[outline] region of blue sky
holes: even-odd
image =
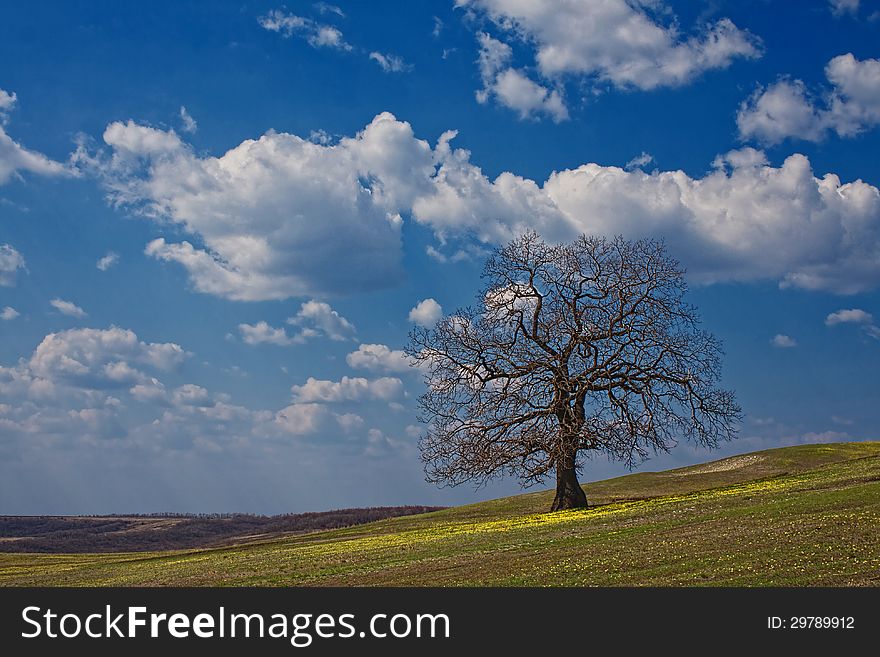
[[[692,299],[727,350],[723,384],[736,390],[745,415],[739,440],[714,453],[684,445],[641,466],[658,470],[740,452],[802,442],[877,439],[880,350],[880,3],[854,0],[790,3],[755,0],[737,2],[441,0],[430,3],[121,3],[6,3],[0,25],[0,514],[41,514],[169,511],[241,511],[271,513],[386,504],[455,504],[519,491],[517,481],[502,480],[485,488],[438,489],[424,482],[417,451],[419,378],[399,354],[413,325],[472,302],[485,253],[529,227],[560,241],[582,232],[662,237],[689,271]],[[621,466],[597,459],[586,464],[584,480],[620,474]]]

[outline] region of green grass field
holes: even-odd
[[[98,554],[0,554],[0,585],[72,586],[297,585],[581,586],[778,585],[862,586],[880,585],[880,441],[791,447],[755,453],[662,473],[642,473],[585,485],[591,509],[548,513],[552,492],[538,492],[415,516],[396,518],[345,529],[271,539],[224,548],[158,553]]]

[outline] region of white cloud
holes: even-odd
[[[303,303],[296,315],[286,319],[289,325],[300,327],[300,330],[293,335],[289,335],[284,328],[276,328],[263,321],[253,325],[244,323],[239,325],[239,330],[245,343],[251,345],[267,343],[282,346],[302,344],[312,338],[324,336],[334,341],[344,341],[352,338],[356,328],[327,303],[312,300]]]
[[[701,178],[693,178],[681,171],[646,172],[591,163],[553,173],[543,185],[506,171],[490,182],[462,151],[447,152],[434,179],[434,194],[416,199],[412,216],[445,238],[455,234],[469,234],[486,243],[503,243],[530,227],[551,240],[569,239],[579,233],[665,238],[673,254],[680,258],[696,282],[779,280],[783,286],[848,293],[869,289],[880,283],[880,191],[860,180],[844,184],[832,173],[816,178],[806,156],[795,153],[779,167],[768,166],[762,152],[744,148],[717,158],[715,170]]]
[[[346,361],[349,366],[356,369],[365,369],[373,371],[392,372],[406,372],[412,370],[412,361],[402,350],[392,350],[384,344],[360,344],[356,351],[349,353],[346,357]]]
[[[5,126],[8,121],[9,112],[13,109],[17,101],[16,93],[0,89],[0,185],[4,184],[20,172],[28,172],[46,176],[71,175],[72,171],[63,164],[56,162],[37,152],[26,149],[12,139],[5,131]]]
[[[410,322],[426,327],[432,327],[441,318],[443,313],[441,305],[432,298],[428,298],[421,301],[414,307],[410,311],[408,317]]]
[[[13,320],[18,317],[20,313],[10,306],[5,306],[0,312],[0,320],[7,321]]]
[[[317,432],[321,425],[329,417],[329,412],[324,404],[312,403],[294,403],[277,412],[275,418],[275,425],[284,432],[295,435],[303,435]]]
[[[385,434],[382,430],[375,428],[371,428],[367,434],[367,446],[365,452],[367,456],[384,456],[390,450],[396,450],[399,446],[398,442]]]
[[[160,370],[170,370],[182,363],[188,354],[179,345],[172,343],[146,343],[139,340],[133,331],[112,327],[105,330],[89,328],[67,330],[47,335],[37,347],[28,362],[28,371],[35,376],[51,381],[71,381],[93,387],[112,387],[126,382],[148,378],[134,366],[145,366]]]
[[[318,23],[311,19],[288,13],[282,10],[277,9],[270,11],[265,15],[258,18],[259,24],[266,30],[279,33],[285,38],[293,36],[298,36],[304,39],[312,46],[316,48],[326,47],[348,51],[352,50],[352,46],[345,41],[342,32],[332,26]]]
[[[758,88],[749,99],[741,104],[737,116],[737,124],[740,136],[744,139],[753,139],[769,144],[775,144],[789,137],[795,137],[812,141],[820,141],[826,132],[826,125],[822,113],[816,108],[802,81],[783,79],[766,88]]]
[[[185,384],[173,390],[172,397],[172,403],[181,406],[206,407],[215,405],[206,388],[193,384]]]
[[[787,138],[795,138],[818,142],[833,131],[841,137],[851,137],[880,124],[880,59],[859,60],[849,53],[832,58],[824,70],[831,87],[819,99],[811,95],[802,81],[782,79],[766,88],[758,88],[751,97],[742,103],[737,114],[737,123],[741,139],[753,139],[769,144],[775,144]]]
[[[8,118],[8,113],[12,111],[17,101],[17,96],[15,92],[8,92],[0,88],[0,123],[5,123]]]
[[[324,2],[318,2],[313,5],[321,14],[334,14],[345,19],[346,15],[340,7]]]
[[[0,286],[9,287],[15,286],[18,269],[25,269],[25,259],[16,249],[9,244],[2,244],[0,247]]]
[[[295,343],[282,328],[274,328],[264,321],[260,321],[253,325],[244,323],[239,324],[238,328],[244,342],[249,345],[254,346],[261,344],[273,344],[279,346],[287,346]]]
[[[321,25],[316,28],[315,32],[307,37],[308,42],[314,47],[327,47],[346,50],[351,50],[352,46],[345,42],[341,31],[334,27],[326,25]]]
[[[383,377],[371,380],[364,378],[343,376],[340,381],[322,380],[309,377],[305,384],[292,386],[293,399],[298,403],[355,401],[376,400],[390,401],[400,396],[403,390],[402,381],[395,377]]]
[[[778,334],[771,340],[771,344],[775,347],[780,348],[793,348],[797,346],[796,340],[789,336],[784,334]]]
[[[141,401],[150,396],[149,388],[161,388],[161,383],[145,373],[144,369],[168,369],[185,358],[185,353],[178,345],[171,343],[146,343],[139,341],[133,332],[113,327],[107,330],[91,329],[76,329],[47,335],[28,358],[21,358],[15,367],[0,367],[0,397],[6,401],[4,414],[9,423],[4,427],[8,436],[28,436],[33,440],[42,440],[52,436],[65,436],[77,442],[124,436],[135,419],[124,414],[125,405],[119,397],[127,389],[135,400]]]
[[[868,324],[873,322],[873,316],[869,313],[861,309],[842,309],[828,315],[825,320],[826,326],[832,326],[844,323]]]
[[[860,309],[842,309],[828,315],[825,320],[826,326],[833,326],[841,324],[854,324],[859,325],[865,334],[875,339],[880,339],[880,326],[876,325],[872,314]]]
[[[486,245],[500,244],[532,228],[551,241],[570,239],[580,233],[665,238],[673,254],[681,259],[695,282],[776,280],[785,286],[850,294],[880,285],[880,190],[862,181],[842,182],[836,174],[815,175],[807,156],[795,153],[773,167],[760,149],[744,148],[716,157],[711,172],[695,178],[682,171],[641,171],[592,163],[555,171],[543,184],[507,171],[490,180],[464,150],[451,147],[456,131],[444,131],[434,147],[414,136],[411,126],[384,112],[353,138],[343,138],[333,145],[315,144],[293,135],[272,133],[242,143],[219,158],[198,157],[173,134],[133,124],[112,124],[104,135],[113,152],[91,164],[103,179],[112,199],[163,222],[168,220],[197,237],[203,248],[158,239],[147,246],[148,255],[184,264],[197,290],[239,300],[259,300],[334,293],[351,293],[390,285],[399,278],[401,213],[433,231],[443,248],[464,256]]]
[[[654,161],[654,157],[643,150],[639,155],[627,162],[624,168],[630,170],[644,167]]]
[[[64,440],[76,446],[109,448],[105,440],[113,439],[112,448],[118,457],[127,449],[138,459],[149,454],[181,454],[182,450],[209,451],[243,449],[252,454],[255,446],[271,452],[286,436],[307,434],[326,429],[352,433],[363,425],[363,419],[355,413],[332,413],[326,404],[296,401],[279,411],[253,410],[230,403],[228,395],[216,393],[192,382],[169,388],[155,376],[156,371],[168,371],[185,358],[187,354],[175,343],[145,343],[132,332],[114,327],[108,330],[80,329],[47,335],[28,358],[23,358],[13,367],[0,366],[0,422],[5,440],[22,440],[22,450],[33,444],[41,451]],[[365,390],[342,381],[340,401],[378,399],[385,403],[392,391],[400,389],[400,382],[372,380]]]
[[[58,298],[54,298],[49,302],[57,311],[64,315],[79,318],[83,318],[87,316],[87,313],[81,308],[72,302]]]
[[[119,259],[119,255],[111,250],[110,252],[100,258],[96,263],[97,268],[102,271],[106,271],[118,263]]]
[[[500,104],[516,111],[522,120],[545,113],[558,123],[569,118],[568,112],[559,90],[552,91],[530,79],[524,72],[509,65],[512,54],[510,46],[484,33],[479,33],[478,38],[480,44],[479,65],[483,88],[476,93],[477,102],[485,103],[493,96]]]
[[[310,131],[309,140],[310,142],[326,146],[331,144],[335,141],[333,136],[321,129]]]
[[[829,0],[829,3],[832,14],[837,17],[843,16],[843,15],[848,13],[854,15],[858,13],[860,2],[860,0]]]
[[[826,75],[833,88],[830,104],[830,116],[833,129],[842,136],[851,136],[880,123],[880,60],[876,59],[859,60],[849,53],[831,59],[825,69]]]
[[[363,132],[332,145],[315,144],[294,135],[270,132],[255,140],[248,140],[219,157],[199,157],[173,133],[129,123],[112,123],[103,134],[112,156],[79,154],[80,163],[101,177],[114,204],[127,206],[160,222],[171,221],[206,245],[202,249],[187,241],[172,244],[160,237],[146,246],[145,253],[160,260],[179,262],[187,269],[196,290],[237,300],[264,300],[325,293],[351,293],[388,286],[400,277],[400,218],[397,208],[406,206],[422,187],[428,186],[433,156],[428,144],[414,138],[411,127],[386,113],[378,116]]]
[[[167,394],[164,384],[155,377],[150,377],[149,379],[145,379],[144,382],[136,384],[129,389],[129,394],[137,401],[145,403],[161,404],[167,401]]]
[[[401,57],[390,54],[384,54],[377,51],[369,52],[369,59],[374,61],[386,72],[404,72],[412,70],[412,66],[404,61]]]
[[[322,335],[334,341],[343,341],[353,338],[356,329],[353,324],[343,317],[327,303],[311,300],[302,304],[299,310],[295,316],[288,318],[287,323],[291,325],[301,327],[301,331],[293,339],[303,341],[315,335]]]
[[[594,82],[606,82],[620,88],[651,89],[685,84],[707,70],[725,68],[738,58],[754,58],[760,56],[760,44],[756,37],[738,28],[727,18],[707,25],[688,38],[681,34],[673,17],[666,25],[659,23],[659,16],[666,14],[663,2],[628,2],[624,0],[604,0],[600,2],[558,2],[551,0],[457,0],[456,4],[484,13],[500,29],[513,38],[535,47],[535,61],[540,72],[546,79],[558,79],[564,75],[578,76]]]
[[[287,13],[281,10],[273,10],[268,12],[265,16],[258,18],[258,23],[266,30],[280,33],[287,38],[296,32],[305,28],[309,20],[299,16]]]
[[[457,248],[450,256],[440,251],[432,245],[427,245],[425,251],[430,258],[442,263],[453,262],[453,263],[478,259],[487,256],[490,251],[484,247],[477,244],[466,244],[459,248]]]
[[[360,416],[353,413],[347,413],[343,414],[338,414],[334,416],[339,425],[346,433],[350,433],[364,426],[365,420]]]
[[[147,126],[138,125],[134,121],[130,120],[125,123],[115,122],[108,125],[103,136],[105,142],[113,147],[116,164],[137,164],[137,159],[147,156],[154,156],[173,155],[181,149],[183,143],[178,135],[172,130],[164,131]]]
[[[192,134],[196,132],[198,128],[197,121],[190,115],[185,106],[180,106],[179,115],[181,122],[181,128],[184,132]]]

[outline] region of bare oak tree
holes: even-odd
[[[686,285],[682,268],[666,254],[663,243],[582,236],[570,243],[550,246],[532,232],[493,252],[482,274],[487,284],[474,306],[442,318],[433,328],[413,330],[407,352],[424,371],[427,390],[418,400],[428,429],[419,443],[429,482],[450,485],[484,480],[505,473],[520,477],[526,484],[540,482],[555,470],[557,491],[551,510],[588,506],[577,476],[585,454],[601,453],[632,466],[652,452],[668,451],[682,437],[709,447],[733,436],[740,411],[732,392],[717,388],[722,351],[718,340],[700,328],[696,309],[684,301]]]

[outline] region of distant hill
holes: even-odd
[[[343,509],[323,512],[266,516],[243,514],[168,514],[93,516],[0,516],[0,552],[60,553],[67,552],[81,552],[86,553],[165,551],[240,543],[293,533],[309,532],[353,526],[392,517],[424,513],[445,508],[426,506],[399,506]]]
[[[215,585],[306,585],[579,586],[590,585],[859,586],[880,583],[880,442],[862,442],[798,446],[752,453],[671,471],[640,473],[585,485],[591,509],[547,513],[554,492],[544,491],[422,514],[391,518],[347,528],[251,540],[247,543],[207,549],[129,554],[0,554],[0,585],[184,586]]]

